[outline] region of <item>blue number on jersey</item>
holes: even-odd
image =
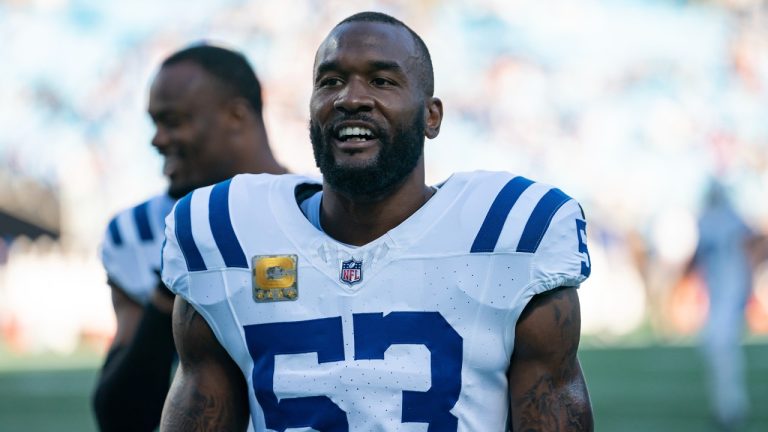
[[[429,432],[457,430],[457,418],[449,412],[458,400],[461,388],[463,339],[438,312],[393,312],[385,316],[381,313],[353,314],[355,360],[383,360],[385,352],[390,346],[400,344],[422,344],[430,351],[432,387],[426,392],[403,391],[403,409],[401,421],[429,423]],[[326,396],[286,398],[278,402],[273,387],[275,355],[286,354],[317,353],[319,363],[344,360],[341,317],[314,320],[251,325],[243,327],[249,351],[254,360],[253,383],[257,399],[263,410],[267,427],[281,432],[288,428],[309,426],[321,432],[348,431],[349,427],[345,413]]]
[[[344,360],[341,317],[305,321],[272,323],[244,326],[245,335],[249,351],[254,360],[253,381],[256,398],[264,411],[266,427],[281,432],[288,428],[308,427],[325,432],[345,432],[349,430],[346,414],[326,396],[318,396],[298,398],[286,398],[278,402],[277,398],[273,390],[273,383],[275,364],[275,355],[317,352],[319,364]]]
[[[591,270],[591,261],[588,250],[586,242],[586,223],[584,220],[576,219],[577,232],[578,238],[578,252],[586,254],[586,261],[581,261],[581,274],[586,277],[590,276]]]

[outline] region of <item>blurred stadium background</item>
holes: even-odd
[[[351,13],[370,9],[393,13],[421,34],[431,49],[436,73],[436,92],[447,110],[441,135],[426,147],[429,181],[438,182],[454,171],[501,168],[560,186],[583,203],[588,217],[593,274],[581,290],[584,339],[581,356],[592,394],[598,431],[710,431],[703,365],[696,351],[696,339],[706,314],[707,296],[699,279],[680,277],[698,241],[695,220],[707,182],[716,177],[726,185],[742,214],[756,232],[768,233],[768,6],[760,0],[458,0],[320,1],[316,0],[250,1],[170,1],[0,0],[0,286],[0,431],[94,430],[87,400],[98,365],[114,329],[108,289],[98,258],[98,244],[111,214],[165,188],[158,158],[149,145],[152,129],[145,111],[149,81],[163,57],[192,41],[211,40],[245,51],[263,82],[268,130],[278,158],[293,171],[316,174],[306,133],[314,49],[334,24]],[[756,267],[754,291],[747,306],[746,344],[752,411],[747,430],[768,431],[768,265]]]

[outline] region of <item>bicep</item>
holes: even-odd
[[[173,318],[173,328],[176,347],[179,354],[179,366],[163,409],[161,429],[165,431],[246,430],[249,414],[246,383],[241,371],[216,339],[207,323],[186,301],[177,297],[174,307]]]
[[[515,346],[510,365],[509,376],[511,411],[513,430],[562,431],[591,431],[593,427],[591,407],[585,382],[577,356],[580,333],[580,314],[578,296],[575,288],[561,288],[556,290],[534,296],[524,310],[516,327]]]

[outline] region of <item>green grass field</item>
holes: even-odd
[[[595,415],[597,431],[616,432],[700,432],[715,431],[708,422],[707,398],[702,362],[693,347],[660,347],[583,349],[581,359],[590,389]],[[89,394],[95,378],[98,359],[92,355],[57,359],[45,358],[15,359],[4,354],[0,362],[0,431],[94,431],[95,427],[89,409]],[[751,345],[746,348],[748,356],[750,393],[752,398],[752,415],[746,431],[768,431],[768,345]],[[49,367],[54,361],[58,368]]]
[[[707,389],[702,359],[694,347],[655,347],[619,349],[584,349],[580,356],[591,394],[596,423],[595,431],[640,432],[698,432],[717,431],[710,424]],[[745,431],[768,431],[768,349],[768,345],[750,345],[746,347],[748,366],[748,379],[752,410],[750,419]]]

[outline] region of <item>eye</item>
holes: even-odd
[[[371,84],[378,87],[384,87],[393,86],[395,85],[394,81],[391,80],[386,78],[380,77],[379,77],[372,79]]]
[[[323,78],[318,81],[318,87],[322,88],[333,87],[343,84],[342,80],[337,77],[326,77],[328,78]]]
[[[176,115],[172,114],[164,118],[162,122],[164,126],[168,127],[169,128],[176,128],[180,127],[183,123],[184,118],[180,115]]]
[[[186,119],[186,116],[180,113],[174,112],[163,112],[156,115],[151,115],[152,121],[157,128],[161,127],[169,129],[173,129],[181,127],[184,123]]]

